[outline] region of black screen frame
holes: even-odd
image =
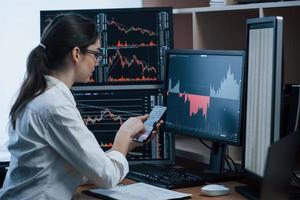
[[[59,10],[41,10],[40,13],[40,36],[42,35],[44,28],[42,22],[45,21],[45,17],[51,15],[65,14],[69,13],[87,15],[85,14],[102,12],[104,13],[131,12],[167,12],[169,17],[170,42],[169,49],[173,49],[174,48],[173,17],[173,12],[172,7],[147,7],[145,8],[114,8],[110,9],[110,8],[105,9],[101,8],[97,9],[93,8],[94,9],[81,9]],[[162,81],[158,81],[154,83],[150,81],[150,82],[146,81],[140,82],[131,81],[122,83],[118,82],[114,83],[115,82],[103,83],[76,83],[76,86],[85,86],[106,85],[159,85],[164,84],[164,80]],[[165,77],[165,74],[163,74],[162,77]],[[166,69],[163,72],[165,73]],[[164,63],[165,65],[166,67],[166,63]]]
[[[95,9],[97,8],[89,9],[81,9],[51,10],[40,10],[40,36],[42,35],[44,27],[42,23],[45,21],[45,17],[51,15],[55,16],[55,15],[68,13],[79,14],[86,15],[84,14],[103,12],[103,13],[134,12],[142,12],[140,13],[149,12],[167,12],[169,17],[169,23],[170,39],[169,37],[170,42],[169,49],[173,49],[174,44],[173,27],[173,14],[172,7],[151,7],[147,8],[111,8],[113,9],[107,8],[103,8]],[[165,83],[164,84],[165,80],[156,82],[155,83],[146,81],[141,83],[139,82],[112,83],[106,84],[108,83],[99,83],[93,84],[95,83],[75,84],[72,88],[72,90],[106,90],[110,88],[121,88],[125,90],[129,88],[137,87],[137,89],[150,88],[157,88],[164,87]],[[132,165],[144,163],[158,164],[167,165],[175,165],[175,139],[173,134],[167,133],[160,133],[162,134],[166,134],[166,136],[170,140],[170,144],[168,148],[169,155],[168,159],[147,160],[133,161],[129,161],[129,164]],[[163,77],[165,77],[166,70],[164,67]]]
[[[235,142],[220,140],[222,139],[218,139],[211,137],[207,137],[200,135],[197,138],[195,135],[191,135],[189,132],[180,130],[173,128],[167,127],[166,125],[166,130],[174,133],[180,135],[190,136],[196,138],[202,139],[221,144],[237,146],[241,146],[244,130],[244,119],[243,111],[245,107],[245,88],[246,82],[242,81],[241,85],[240,100],[241,98],[240,109],[241,113],[240,118],[240,130],[239,141]],[[246,67],[245,62],[245,51],[239,50],[202,50],[180,49],[175,49],[173,50],[168,50],[166,54],[166,65],[169,66],[169,56],[173,54],[182,55],[199,55],[203,54],[210,55],[222,55],[227,56],[225,55],[242,56],[243,58],[243,68],[241,74],[242,72],[242,80],[245,80],[247,70],[244,68]],[[166,92],[168,89],[168,73],[169,67],[166,67],[167,72],[166,70],[165,84]],[[165,95],[165,103],[164,103],[166,106],[167,99],[167,95]]]

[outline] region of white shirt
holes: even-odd
[[[85,125],[78,110],[73,96],[69,89],[64,83],[53,77],[49,76],[45,76],[47,81],[48,89],[42,94],[31,101],[17,119],[15,130],[9,127],[9,144],[8,148],[11,154],[11,159],[9,169],[5,179],[3,187],[0,191],[0,199],[28,200],[43,199],[57,199],[62,200],[71,199],[75,189],[87,179],[102,188],[106,188],[113,187],[123,179],[128,172],[128,163],[125,157],[119,151],[109,151],[105,153],[100,147],[94,136]]]

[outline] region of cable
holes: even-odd
[[[231,161],[234,167],[236,172],[239,172],[238,168],[234,161],[233,160],[229,155],[225,154],[225,160],[231,172],[232,170],[231,165],[229,163],[228,159]],[[212,151],[213,151],[213,148],[207,144],[201,139],[199,139],[202,144],[206,147]]]
[[[229,155],[225,155],[230,161],[231,159],[231,161],[234,166],[236,172],[239,172],[239,170],[236,164],[233,160]]]
[[[213,151],[213,148],[207,144],[201,139],[199,139],[202,144],[209,149],[211,150],[209,151]],[[227,156],[225,153],[225,161],[228,167],[229,167],[229,171],[232,171],[232,168],[226,156]]]
[[[206,147],[212,151],[213,151],[213,148],[211,147],[207,144],[201,139],[199,139],[202,144]]]
[[[225,156],[225,163],[226,161],[228,168],[229,166],[229,170],[231,173],[232,169],[232,168],[227,158]]]

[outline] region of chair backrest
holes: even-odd
[[[295,132],[291,133],[282,139],[277,142],[273,144],[269,147],[265,171],[261,193],[261,200],[271,200],[269,199],[276,200],[282,200],[289,199],[289,188],[292,175],[294,168],[295,170],[297,157],[300,147],[300,133]]]
[[[6,174],[6,170],[5,167],[0,167],[0,188],[2,188],[3,182]]]
[[[10,166],[9,165],[9,162],[0,162],[0,188],[2,188],[3,182],[5,178],[6,172],[7,172],[6,167]]]

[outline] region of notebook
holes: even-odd
[[[87,194],[93,196],[111,200],[142,200],[140,199],[147,200],[154,200],[152,199],[158,200],[179,199],[186,199],[191,197],[193,195],[186,193],[178,192],[166,189],[143,183],[139,182],[141,183],[136,183],[128,185],[119,185],[113,188],[109,189],[94,189],[85,191],[83,192]]]

